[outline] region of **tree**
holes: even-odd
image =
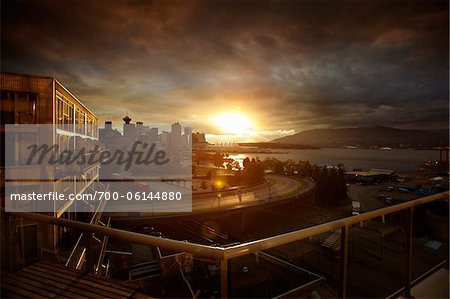
[[[297,169],[297,165],[296,164],[293,160],[289,159],[283,163],[284,165],[284,169],[287,175],[293,175]]]
[[[212,161],[215,166],[218,167],[222,168],[224,165],[224,157],[222,153],[216,152],[212,157]]]
[[[316,183],[316,199],[319,204],[334,204],[332,205],[340,204],[347,199],[347,188],[343,168],[337,167],[333,167],[327,168],[326,166],[320,167],[314,165],[312,175]]]
[[[249,158],[247,156],[243,161],[243,167],[244,169],[247,168],[247,167],[250,163],[251,162]]]
[[[264,170],[263,163],[258,159],[259,160],[253,159],[251,160],[247,158],[245,159],[244,160],[245,164],[244,165],[244,170],[242,171],[242,175],[243,183],[246,184],[251,184],[263,181],[264,179]]]
[[[202,180],[201,183],[200,187],[204,190],[207,188],[207,185],[205,180]]]
[[[304,177],[310,177],[312,176],[313,168],[309,161],[299,161],[298,164],[298,170],[300,175]]]
[[[275,158],[273,165],[273,169],[272,169],[274,173],[279,174],[284,174],[285,169],[283,164],[284,163],[280,161],[276,159]]]
[[[206,162],[210,160],[210,154],[204,151],[199,151],[195,153],[195,160],[197,165],[201,164],[199,163],[202,162]]]

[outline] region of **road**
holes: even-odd
[[[156,200],[136,201],[120,200],[116,202],[108,202],[106,212],[122,212],[126,213],[131,212],[155,213],[194,212],[200,212],[213,211],[238,208],[291,198],[308,192],[313,188],[315,184],[308,180],[298,180],[286,177],[275,175],[266,175],[267,182],[262,184],[246,188],[242,188],[240,192],[236,190],[235,191],[211,192],[192,195],[192,202],[188,196],[182,198],[187,200],[175,201],[164,201]],[[180,192],[184,194],[190,193],[187,187],[165,183],[159,183],[153,192],[163,191]]]
[[[210,193],[207,197],[203,196],[194,196],[193,199],[192,208],[193,212],[213,209],[232,208],[237,208],[271,201],[275,201],[289,198],[308,192],[313,188],[314,184],[308,180],[302,180],[298,181],[294,179],[276,175],[269,175],[265,177],[269,183],[260,185],[259,188],[254,188],[250,191],[243,190],[239,200],[239,193],[238,191],[219,197],[220,192]]]
[[[354,201],[360,202],[360,213],[366,212],[384,207],[383,202],[375,198],[377,193],[381,186],[372,185],[366,186],[362,186],[351,184],[348,188],[348,196]]]

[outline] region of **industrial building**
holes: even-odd
[[[357,183],[368,184],[379,183],[379,182],[391,180],[395,174],[396,173],[392,170],[376,169],[371,169],[368,171],[353,171],[347,172],[346,171],[345,176],[348,181]]]

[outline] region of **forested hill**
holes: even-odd
[[[375,146],[382,147],[423,147],[448,146],[449,142],[449,130],[410,130],[390,128],[388,127],[375,126],[373,127],[341,128],[342,129],[321,129],[309,130],[273,140],[273,142],[289,144],[305,144],[322,147],[333,147],[352,146],[371,147]]]

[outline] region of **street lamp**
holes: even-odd
[[[218,204],[218,208],[220,208],[220,205],[221,193],[218,193],[217,196]]]

